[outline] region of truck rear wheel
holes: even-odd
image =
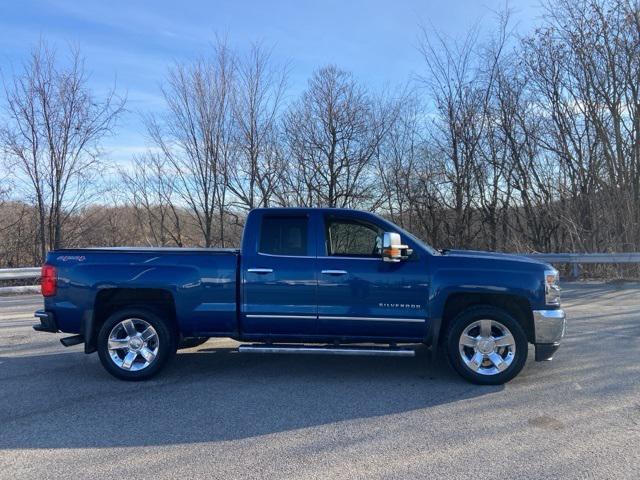
[[[165,319],[155,313],[140,308],[128,308],[117,311],[106,320],[99,331],[97,339],[97,350],[103,367],[112,375],[122,380],[144,380],[156,375],[175,354],[176,350],[176,336]]]
[[[446,347],[449,361],[452,366],[462,377],[476,384],[491,385],[503,384],[514,378],[522,369],[525,365],[528,353],[528,344],[526,335],[521,325],[509,314],[503,310],[492,306],[477,306],[468,308],[455,317],[448,330],[446,341]]]

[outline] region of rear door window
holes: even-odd
[[[307,217],[281,216],[269,216],[263,218],[260,235],[259,253],[289,256],[306,256],[308,253],[308,225],[309,221]]]

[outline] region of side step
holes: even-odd
[[[408,349],[372,347],[346,346],[318,346],[296,345],[261,344],[257,345],[251,344],[243,344],[238,347],[238,352],[243,353],[270,353],[332,355],[372,356],[390,356],[411,357],[415,356],[415,351]]]

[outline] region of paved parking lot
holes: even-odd
[[[464,382],[442,361],[432,364],[425,350],[414,358],[239,355],[233,352],[234,341],[211,341],[198,348],[181,352],[171,367],[161,377],[146,383],[126,383],[113,379],[101,367],[96,355],[83,355],[81,346],[63,349],[56,335],[33,332],[32,312],[41,304],[39,296],[0,297],[0,478],[178,478],[495,478],[640,478],[640,285],[611,286],[595,284],[565,285],[564,297],[570,323],[565,343],[552,363],[535,363],[531,359],[520,376],[504,387],[479,387]]]

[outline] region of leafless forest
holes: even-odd
[[[48,249],[67,246],[131,245],[172,246],[236,246],[247,210],[263,206],[320,206],[360,208],[381,213],[435,246],[526,252],[541,251],[640,251],[640,7],[636,0],[561,0],[548,4],[534,31],[515,34],[507,13],[496,16],[492,34],[476,28],[463,39],[452,40],[425,25],[418,41],[424,64],[406,84],[375,91],[338,65],[319,66],[301,94],[291,95],[288,66],[275,63],[272,48],[260,43],[238,52],[220,39],[196,60],[170,65],[162,84],[163,114],[144,114],[149,149],[123,166],[110,164],[102,146],[106,137],[118,135],[118,120],[127,107],[125,97],[117,88],[104,96],[91,90],[80,50],[57,50],[43,41],[15,72],[4,72],[0,98],[0,266],[38,265]]]

